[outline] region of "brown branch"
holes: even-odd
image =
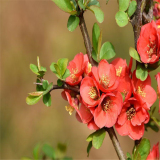
[[[113,127],[109,128],[105,128],[105,129],[108,133],[110,137],[110,138],[112,141],[112,143],[115,149],[120,160],[125,160],[125,157],[120,145],[120,144],[117,137]]]
[[[74,91],[78,93],[80,93],[80,92],[79,88],[71,86],[65,83],[61,86],[61,87],[57,85],[53,85],[53,86],[49,92],[50,92],[57,89],[66,89]]]
[[[79,17],[80,21],[79,26],[84,40],[84,44],[85,44],[87,54],[89,58],[89,60],[92,65],[92,66],[96,66],[99,64],[97,62],[93,60],[92,55],[92,47],[91,43],[87,29],[83,15],[84,11],[81,11]]]

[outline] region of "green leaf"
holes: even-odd
[[[44,91],[43,87],[44,86],[40,85],[37,84],[36,87],[36,91]],[[37,78],[36,83],[41,83],[42,82],[38,79]]]
[[[131,157],[130,153],[127,152],[127,160],[132,160],[132,155]]]
[[[34,97],[36,96],[28,96],[26,99],[26,103],[29,105],[34,105],[35,104],[41,99],[42,95],[38,96]]]
[[[61,77],[61,73],[58,65],[56,64],[54,64],[55,69],[58,75]]]
[[[28,93],[30,97],[31,96],[36,97],[42,95],[43,93],[43,91],[37,91],[39,92],[34,92]]]
[[[72,160],[72,158],[70,157],[66,157],[62,158],[62,160]]]
[[[62,82],[59,78],[57,81],[57,84],[60,88],[63,84],[63,80]]]
[[[152,117],[151,118],[160,128],[160,120],[156,119],[158,118]]]
[[[147,128],[150,127],[153,131],[158,132],[159,130],[158,126],[156,125],[154,121],[150,120],[146,125],[145,123],[145,128],[147,132]]]
[[[50,107],[52,102],[51,100],[51,96],[50,93],[48,93],[44,95],[43,98],[43,103],[48,107]]]
[[[25,157],[21,158],[21,160],[31,160],[33,159],[28,157]]]
[[[100,35],[98,41],[98,45],[97,58],[99,62],[100,60],[100,53],[102,42],[102,32],[100,32]]]
[[[142,63],[140,59],[140,57],[138,53],[134,48],[130,47],[129,49],[129,53],[131,57],[141,63]]]
[[[45,155],[49,157],[49,158],[53,158],[54,160],[55,156],[55,152],[53,148],[49,145],[48,144],[44,144],[42,148],[43,151]]]
[[[86,141],[89,142],[93,140],[93,136],[96,131],[95,132],[91,134],[87,137]]]
[[[77,7],[77,4],[75,0],[71,0],[70,3],[72,2],[76,10]]]
[[[34,147],[33,151],[33,155],[34,159],[39,159],[39,154],[40,148],[40,144],[38,144]]]
[[[100,51],[100,59],[102,60],[103,59],[107,59],[108,60],[112,58],[116,55],[113,45],[109,42],[105,42],[102,46],[101,50]]]
[[[99,23],[102,23],[104,19],[104,14],[102,10],[97,6],[90,6],[88,9],[92,11],[95,15],[96,18]]]
[[[66,70],[63,76],[62,75],[62,80],[64,80],[68,77],[70,76],[70,71],[71,70],[67,69]]]
[[[94,148],[99,149],[101,146],[105,137],[106,133],[105,129],[101,129],[99,130],[94,133],[92,143]]]
[[[92,147],[92,141],[90,141],[87,148],[87,157],[89,157],[89,154]]]
[[[40,71],[42,71],[46,72],[47,71],[46,67],[41,66]]]
[[[131,2],[127,11],[129,17],[131,17],[135,12],[137,8],[137,2],[135,0],[131,1]]]
[[[63,59],[59,59],[57,63],[58,66],[60,71],[60,75],[63,76],[65,72],[67,67],[68,59],[66,58],[61,58]]]
[[[57,72],[54,66],[56,63],[54,62],[50,65],[50,69],[53,73],[57,74]]]
[[[139,153],[141,158],[140,160],[145,160],[146,160],[148,155],[150,151],[150,141],[148,139],[144,138],[145,139],[142,139],[140,143],[137,147],[135,153],[133,157],[135,158],[132,158],[136,160],[140,158],[137,157],[139,157]]]
[[[71,13],[73,9],[71,4],[70,1],[71,0],[52,0],[60,9],[66,12]]]
[[[47,89],[43,92],[43,95],[47,94],[52,88],[53,84],[53,82],[52,82],[48,85]]]
[[[30,68],[32,72],[38,75],[40,74],[38,73],[39,71],[37,66],[33,64],[30,64]]]
[[[67,148],[66,144],[60,143],[58,143],[57,148],[60,152],[65,153],[67,149]]]
[[[92,47],[92,58],[97,62],[98,62],[97,55],[94,49]]]
[[[49,84],[50,83],[46,80],[43,80],[43,88],[46,90]]]
[[[76,29],[79,24],[79,20],[80,22],[79,17],[71,15],[68,20],[67,27],[70,32],[72,32]]]
[[[39,61],[39,56],[37,56],[37,60],[38,68],[39,72],[41,70],[40,59]]]
[[[148,76],[148,71],[142,64],[138,64],[137,66],[136,73],[136,77],[142,81],[145,81]]]
[[[87,6],[89,7],[93,5],[95,5],[99,7],[100,7],[100,5],[98,1],[96,0],[90,0],[90,1]]]
[[[115,16],[116,21],[119,26],[122,27],[126,26],[128,23],[128,16],[125,12],[121,11],[118,11]]]
[[[130,1],[131,0],[119,0],[119,11],[126,11],[129,5]]]
[[[81,9],[85,10],[86,9],[83,3],[83,1],[79,0],[78,0],[78,4]]]
[[[94,23],[92,31],[92,41],[93,47],[97,54],[98,48],[98,42],[100,34],[100,29],[97,23]]]

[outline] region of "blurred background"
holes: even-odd
[[[42,66],[47,67],[48,72],[46,74],[45,78],[52,82],[56,83],[56,76],[50,71],[49,67],[52,62],[56,62],[60,58],[68,58],[72,60],[75,54],[81,52],[85,53],[85,49],[81,33],[79,27],[72,33],[67,30],[67,21],[69,16],[70,15],[60,10],[51,0],[0,0],[0,52],[1,56],[0,61],[1,78],[0,79],[1,101],[0,105],[1,109],[0,113],[1,117],[0,124],[1,128],[0,151],[0,159],[19,159],[24,156],[31,156],[33,147],[38,143],[48,143],[55,147],[58,142],[67,143],[68,147],[67,155],[76,159],[118,159],[108,135],[107,135],[101,148],[98,150],[92,148],[89,158],[87,158],[86,148],[88,144],[86,141],[86,137],[93,132],[88,129],[86,125],[79,123],[76,119],[74,115],[70,116],[66,111],[64,106],[68,104],[60,97],[61,90],[52,91],[52,106],[48,108],[41,101],[37,104],[33,106],[28,106],[25,101],[28,93],[36,90],[34,83],[37,77],[30,71],[29,67],[30,63],[37,64],[36,59],[38,55]],[[132,28],[130,24],[123,28],[118,27],[115,21],[115,14],[118,10],[117,0],[110,0],[107,6],[106,4],[106,0],[99,0],[101,7],[104,12],[105,16],[104,22],[100,26],[103,32],[103,42],[110,41],[114,46],[118,57],[126,58],[129,64],[129,47],[134,47],[134,38]],[[134,144],[130,138],[118,136],[123,150],[126,152],[131,152]],[[87,11],[85,14],[85,18],[89,33],[91,38],[92,27],[96,20],[94,16],[91,12]],[[144,137],[150,138],[152,146],[158,141],[160,141],[160,134],[149,129],[149,133],[145,133]],[[157,89],[154,76],[157,71],[151,72],[153,88]],[[158,112],[158,99],[154,106],[157,106],[157,110]],[[159,116],[157,112],[157,117]]]

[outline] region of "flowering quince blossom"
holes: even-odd
[[[79,84],[82,79],[83,68],[84,58],[84,57],[83,53],[80,53],[76,55],[72,61],[70,61],[68,67],[67,67],[70,71],[70,76],[66,78],[66,83],[72,86]]]
[[[121,58],[117,58],[110,63],[113,64],[115,67],[116,71],[116,75],[118,79],[120,85],[118,85],[118,88],[116,90],[120,92],[124,95],[124,101],[126,101],[131,96],[132,92],[131,78],[129,76],[129,69],[127,65],[126,60],[124,60]]]
[[[159,115],[160,113],[160,71],[158,74],[157,72],[156,78],[158,86],[157,87],[157,91],[159,102]]]
[[[91,76],[92,75],[91,70],[92,66],[89,62],[88,56],[86,53],[84,56],[84,65],[83,63],[84,69],[84,77],[87,76]]]
[[[144,63],[152,63],[150,64],[157,62],[159,60],[160,54],[160,48],[159,50],[160,44],[159,46],[160,42],[160,38],[158,34],[157,27],[155,21],[151,21],[153,22],[146,24],[143,26],[142,26],[139,38],[137,44],[137,48],[139,55],[140,53],[141,61]]]
[[[148,76],[146,80],[145,81],[141,81],[141,80],[136,78],[136,74],[134,70],[132,78],[133,90],[134,97],[138,100],[143,107],[144,108],[147,110],[150,110],[150,108],[153,104],[156,101],[157,97],[155,90],[151,87],[151,79],[149,75]]]
[[[122,136],[128,135],[128,136],[134,140],[138,140],[139,139],[143,136],[144,132],[144,124],[148,123],[149,119],[149,114],[141,105],[135,98],[131,98],[126,102],[125,102],[117,121],[115,125],[115,127],[118,133]]]
[[[105,59],[101,60],[98,66],[98,68],[96,67],[92,67],[92,74],[98,84],[99,89],[103,92],[110,92],[115,90],[118,86],[119,82],[117,81],[116,70],[114,66],[115,65],[110,64],[105,60],[103,60]]]
[[[154,15],[157,19],[160,18],[160,0],[153,0],[158,3],[155,3],[155,5],[153,9],[153,13]]]
[[[147,158],[147,160],[159,160],[159,142],[155,145],[154,145]]]
[[[102,94],[101,99],[97,108],[95,108],[94,117],[95,122],[98,127],[101,128],[105,126],[109,128],[110,127],[111,127],[116,123],[118,115],[119,115],[122,108],[123,101],[122,99],[122,95],[118,92],[114,92],[116,93],[110,93]]]

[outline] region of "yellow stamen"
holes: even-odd
[[[120,77],[122,71],[122,67],[120,65],[118,69],[116,69],[116,76]]]
[[[69,114],[69,115],[73,115],[72,114],[75,109],[71,106],[65,106],[67,112],[68,110]]]
[[[132,106],[126,111],[127,117],[127,119],[130,120],[136,115],[136,111],[134,107]]]
[[[138,86],[137,93],[143,97],[147,96],[146,95],[146,93],[144,91],[144,87],[142,86]]]
[[[93,87],[90,88],[90,92],[88,93],[91,99],[92,98],[94,100],[96,100],[98,97],[97,91],[96,87],[91,86]]]
[[[108,75],[102,75],[101,79],[100,80],[101,85],[102,84],[104,88],[108,88],[109,83],[110,81]]]

